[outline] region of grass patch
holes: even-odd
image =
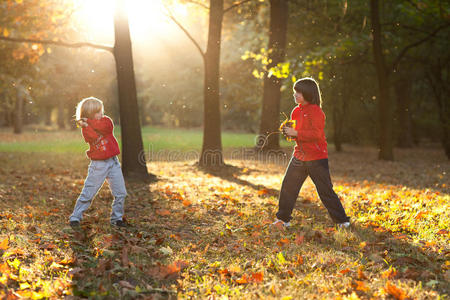
[[[69,131],[43,131],[28,129],[21,135],[17,135],[11,134],[10,129],[3,129],[0,133],[0,152],[26,152],[79,153],[85,151],[88,147],[84,141],[79,130]],[[145,151],[150,151],[175,150],[180,151],[201,150],[203,133],[201,129],[173,129],[153,127],[143,127],[142,134]],[[256,135],[247,133],[222,132],[222,143],[224,148],[254,147]],[[121,145],[120,127],[116,127],[114,133]],[[286,146],[291,145],[282,139],[281,145]]]

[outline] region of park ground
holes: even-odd
[[[170,155],[158,157],[159,161],[151,161],[147,168],[160,179],[154,183],[127,182],[128,194],[125,213],[129,228],[119,230],[110,227],[108,219],[112,197],[105,183],[85,215],[80,232],[73,231],[67,222],[86,175],[88,161],[83,152],[86,148],[77,131],[37,132],[30,130],[19,136],[0,130],[0,293],[2,298],[13,299],[23,298],[164,299],[168,298],[255,299],[448,299],[450,276],[449,226],[450,214],[449,162],[438,145],[423,145],[415,149],[395,149],[396,160],[391,162],[377,160],[377,151],[372,147],[344,146],[344,152],[336,153],[330,145],[330,165],[334,186],[353,222],[350,230],[337,229],[330,220],[309,178],[302,189],[293,216],[292,227],[285,229],[271,227],[277,207],[277,198],[287,159],[273,161],[251,157],[252,135],[225,133],[223,139],[228,166],[215,171],[198,169],[194,160],[183,160],[181,155],[173,162]],[[199,147],[201,132],[148,128],[143,131],[144,141],[153,151],[172,150],[188,152]],[[243,149],[247,149],[242,157],[229,155]],[[289,157],[291,150],[287,146],[285,152]]]

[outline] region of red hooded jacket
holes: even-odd
[[[105,116],[98,120],[92,119],[87,119],[88,126],[82,128],[82,134],[86,142],[89,143],[90,149],[86,153],[89,158],[93,160],[104,160],[112,157],[116,155],[120,154],[119,146],[117,141],[113,134],[113,130],[114,126],[112,121],[109,117]]]
[[[308,104],[302,105],[300,104],[294,108],[291,114],[291,119],[296,121],[296,129],[298,133],[296,141],[296,146],[294,150],[294,156],[301,161],[310,161],[328,158],[327,144],[324,131],[325,123],[325,115],[320,106],[313,104]]]

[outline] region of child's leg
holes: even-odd
[[[108,169],[104,161],[91,161],[90,166],[89,164],[88,174],[85,180],[83,190],[78,198],[72,214],[70,217],[70,221],[81,221],[84,211],[88,209],[90,205],[93,198],[96,194],[103,184],[108,173]]]
[[[339,223],[348,222],[349,218],[346,214],[344,209],[341,203],[339,198],[334,191],[330,176],[328,163],[328,159],[324,159],[316,162],[311,166],[308,167],[308,171],[310,176],[316,187],[316,189],[322,202],[328,211],[330,215],[334,222]]]
[[[114,197],[114,202],[113,200],[110,220],[112,222],[122,220],[124,212],[124,203],[127,193],[123,176],[119,161],[117,157],[114,157],[113,164],[111,168],[107,177],[108,182],[112,193]]]
[[[298,160],[294,157],[292,157],[283,179],[282,185],[279,198],[279,208],[277,214],[276,213],[277,218],[285,222],[288,222],[292,219],[291,214],[296,202],[300,189],[304,182],[307,177],[307,172],[306,167],[302,165],[302,162]]]

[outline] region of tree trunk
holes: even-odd
[[[44,121],[46,126],[51,126],[51,119],[52,107],[50,106],[45,106],[44,109]]]
[[[268,70],[273,67],[284,61],[286,48],[286,42],[288,15],[288,1],[284,0],[270,0],[270,19],[269,42],[268,48],[269,52],[269,59]],[[266,136],[272,132],[278,131],[280,121],[279,117],[280,109],[281,87],[282,79],[272,75],[269,77],[267,71],[264,77],[263,99],[260,126],[259,132],[261,136]],[[279,135],[271,135],[268,140],[263,150],[275,149],[279,149]]]
[[[16,89],[16,97],[14,113],[14,123],[13,132],[16,134],[21,134],[23,130],[23,117],[24,101],[25,95],[23,90],[24,88],[21,84],[17,84]]]
[[[203,136],[203,144],[200,158],[199,165],[203,167],[208,167],[219,166],[223,164],[223,159],[221,137],[220,93],[219,77],[220,63],[221,33],[224,8],[223,0],[211,0],[209,12],[209,26],[207,47],[204,59],[204,113]]]
[[[438,61],[435,65],[430,67],[432,70],[428,72],[427,77],[428,81],[433,92],[434,96],[438,109],[439,118],[442,132],[442,144],[446,154],[447,158],[450,159],[450,102],[448,99],[450,89],[448,87],[448,81],[443,80],[443,71],[442,62]]]
[[[413,139],[411,122],[410,109],[410,105],[411,101],[410,96],[410,91],[411,87],[410,82],[407,78],[402,78],[395,83],[395,89],[397,101],[397,112],[399,124],[399,135],[397,139],[397,146],[404,148],[409,148],[413,147]]]
[[[336,152],[341,152],[342,150],[342,142],[341,138],[342,134],[342,128],[340,120],[341,117],[338,111],[338,108],[333,105],[333,115],[332,113],[333,119],[333,140]]]
[[[65,117],[64,108],[64,104],[63,100],[59,100],[58,103],[57,120],[58,127],[60,130],[65,129]],[[64,96],[63,98],[65,98]]]
[[[125,0],[118,0],[114,19],[115,37],[114,56],[116,64],[119,100],[120,117],[122,144],[122,172],[126,178],[150,179],[146,164],[139,118],[135,78],[133,62],[131,41],[129,29],[128,18],[126,14]]]
[[[379,93],[379,101],[378,105],[379,109],[380,134],[379,139],[379,158],[383,160],[393,160],[392,125],[392,109],[389,92],[389,78],[382,50],[381,39],[381,29],[379,11],[379,0],[370,0],[373,43],[373,51],[375,62],[378,81]]]

